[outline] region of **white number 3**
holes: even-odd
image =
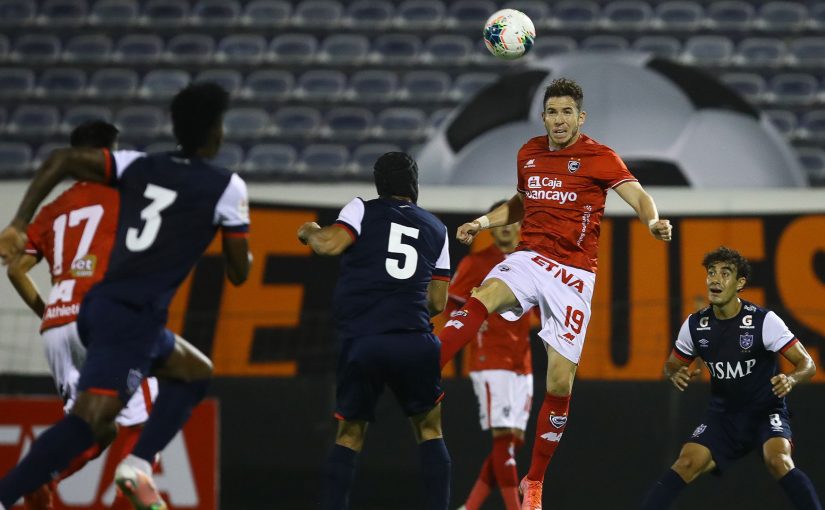
[[[137,252],[143,251],[147,249],[154,243],[160,228],[162,220],[161,216],[161,212],[173,204],[177,196],[177,192],[152,184],[148,184],[143,196],[153,201],[149,205],[142,210],[140,214],[141,219],[146,222],[142,230],[132,227],[127,230],[126,242],[126,246],[130,251]]]
[[[396,279],[408,279],[413,276],[416,270],[417,266],[418,253],[414,247],[402,242],[402,237],[405,235],[417,239],[419,235],[419,229],[405,226],[395,223],[391,223],[388,247],[388,252],[400,254],[404,256],[403,266],[398,259],[387,258],[385,262],[385,266],[389,275]]]

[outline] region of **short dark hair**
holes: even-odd
[[[575,100],[578,109],[581,110],[583,99],[583,92],[581,86],[576,82],[574,80],[562,77],[551,82],[547,87],[545,91],[542,109],[544,109],[549,98],[554,97],[561,97],[568,96]]]
[[[114,125],[102,120],[93,120],[82,123],[71,132],[70,139],[70,143],[72,147],[104,148],[112,149],[117,140],[119,130]]]
[[[170,108],[174,134],[184,153],[192,153],[203,147],[208,143],[210,133],[222,120],[223,115],[229,107],[229,93],[219,85],[211,82],[200,82],[188,85],[174,96]]]
[[[719,248],[706,254],[703,259],[702,264],[705,269],[709,269],[712,265],[720,262],[724,263],[728,263],[732,265],[736,268],[736,274],[737,278],[744,278],[749,281],[751,268],[748,260],[735,250],[721,245]]]

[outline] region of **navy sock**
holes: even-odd
[[[810,479],[801,469],[794,468],[781,478],[778,482],[794,505],[797,510],[822,510],[822,505]]]
[[[668,508],[676,498],[681,490],[687,485],[681,477],[672,469],[668,469],[665,473],[650,490],[642,503],[641,510],[664,510]]]
[[[439,438],[426,441],[419,444],[419,450],[425,490],[426,501],[425,508],[429,510],[447,510],[450,498],[451,460],[443,438]]]
[[[76,415],[69,414],[37,438],[33,443],[26,457],[0,481],[0,504],[9,509],[20,497],[33,491],[54,478],[69,465],[72,460],[93,445],[95,441],[92,429],[88,423]]]
[[[132,454],[153,464],[157,453],[161,452],[183,427],[190,416],[193,409],[204,397],[210,380],[204,379],[191,382],[185,382],[176,380],[160,379],[158,395],[138,441],[133,449]]]
[[[357,452],[349,448],[335,444],[328,455],[323,471],[323,482],[321,510],[344,510],[348,508],[350,491],[354,476]]]

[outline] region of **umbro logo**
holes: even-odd
[[[707,339],[703,338],[699,340],[700,347],[707,347],[709,343],[709,342]]]

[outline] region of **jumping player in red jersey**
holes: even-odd
[[[89,289],[104,276],[115,235],[119,205],[118,192],[112,188],[98,183],[78,182],[41,210],[27,230],[28,241],[24,252],[8,266],[8,277],[23,300],[43,320],[41,327],[46,357],[59,394],[65,403],[64,410],[70,413],[77,396],[76,388],[86,351],[79,338],[76,322],[80,304]],[[138,438],[157,392],[157,380],[152,376],[142,382],[141,391],[135,393],[116,419],[118,427],[112,430],[110,439],[115,439],[110,448],[110,455],[117,463],[128,455]],[[77,127],[71,134],[71,146],[77,147],[116,149],[118,131],[116,127],[103,121],[90,121]],[[52,494],[58,482],[54,481],[23,497],[26,510],[49,510],[54,508]],[[53,285],[46,304],[28,273],[44,257],[49,265]],[[105,442],[93,446],[60,475],[60,479],[65,479],[81,469],[91,460],[99,456],[109,443]],[[133,508],[119,490],[111,508],[115,510],[127,510]]]
[[[475,340],[468,345],[470,375],[479,404],[480,423],[483,430],[491,430],[493,442],[492,451],[483,464],[478,477],[465,503],[459,510],[478,510],[493,488],[498,487],[507,510],[518,510],[520,503],[518,492],[518,479],[515,453],[524,443],[524,433],[529,417],[533,393],[532,364],[530,346],[530,316],[526,314],[516,322],[510,322],[497,315],[490,315]],[[470,296],[472,289],[480,284],[492,268],[503,261],[506,255],[513,252],[519,243],[520,223],[490,228],[493,244],[485,249],[465,256],[459,264],[449,288],[449,301],[445,311],[448,315],[462,306]],[[503,204],[503,200],[491,206],[490,212]]]
[[[668,241],[672,238],[670,221],[659,219],[656,205],[614,151],[579,132],[586,116],[582,108],[583,93],[579,85],[572,80],[561,78],[552,82],[545,91],[542,118],[548,135],[530,139],[517,153],[518,191],[505,205],[458,228],[457,239],[469,245],[481,230],[522,221],[522,241],[517,250],[493,269],[461,310],[454,312],[442,331],[442,366],[464,345],[471,341],[489,314],[498,313],[513,321],[537,305],[542,313],[540,336],[546,344],[548,362],[545,399],[539,413],[530,470],[519,486],[523,494],[522,510],[542,509],[542,485],[547,467],[565,429],[573,383],[590,317],[597,261],[598,239],[607,191],[612,189],[631,206],[656,239]]]

